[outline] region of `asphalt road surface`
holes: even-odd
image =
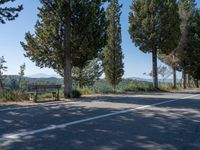
[[[21,105],[17,104],[7,105],[0,105],[0,150],[200,150],[200,91],[196,90],[190,92],[168,93],[156,93],[142,94],[94,96],[86,97],[74,102],[65,101],[45,103]]]

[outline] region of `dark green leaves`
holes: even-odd
[[[24,6],[20,5],[16,7],[5,7],[7,6],[3,7],[0,7],[0,23],[5,24],[6,21],[10,21],[16,19],[14,18],[18,17],[18,13],[24,8],[22,7]],[[3,5],[7,2],[13,2],[16,0],[1,0],[0,3],[0,5]]]
[[[103,52],[103,63],[106,80],[113,86],[113,90],[115,90],[116,86],[121,80],[124,73],[124,69],[123,71],[124,66],[123,61],[123,57],[121,45],[122,40],[121,39],[121,27],[120,20],[121,10],[122,5],[119,5],[118,0],[111,0],[109,5],[107,9],[107,18],[108,22],[107,35],[107,44]]]
[[[132,41],[144,52],[150,52],[155,49],[159,50],[166,53],[170,53],[177,45],[180,35],[180,21],[178,13],[178,6],[176,2],[176,0],[134,0],[131,6],[131,10],[132,10],[129,15],[129,24],[130,22],[129,32],[131,36]]]
[[[94,59],[105,44],[106,40],[105,35],[106,24],[105,17],[105,12],[103,8],[101,8],[102,2],[100,1],[73,1],[69,5],[69,1],[57,0],[41,0],[42,7],[39,8],[38,21],[35,27],[35,34],[26,33],[25,40],[26,38],[26,43],[21,43],[25,51],[25,56],[29,57],[37,66],[42,67],[47,67],[52,68],[61,75],[63,75],[63,73],[65,62],[65,55],[66,49],[64,45],[66,41],[65,33],[70,33],[70,51],[72,59],[72,65],[77,67],[81,67],[89,60]],[[69,16],[70,18],[70,30],[66,30],[66,21]],[[70,10],[66,9],[70,6]]]

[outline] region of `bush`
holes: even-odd
[[[19,91],[13,91],[3,90],[5,91],[0,91],[0,101],[6,102],[11,101],[15,102],[20,101],[28,100],[29,99],[29,95]]]
[[[96,81],[92,88],[93,88],[94,92],[97,93],[108,93],[113,92],[111,85],[106,82],[106,81],[101,79],[101,80]]]
[[[44,94],[38,95],[38,99],[48,99],[52,98],[53,94],[52,96],[52,93],[42,93]]]
[[[80,91],[81,95],[87,95],[95,93],[96,92],[92,89],[88,87],[83,87],[85,88],[79,88],[78,91]]]
[[[176,89],[175,89],[171,86],[173,85],[169,83],[161,83],[160,85],[160,89],[164,91],[168,91],[169,92],[174,90],[179,90],[178,85]]]
[[[80,98],[81,96],[81,92],[77,90],[73,90],[72,93],[72,97],[75,98]]]
[[[154,89],[152,83],[145,82],[139,81],[141,82],[135,81],[133,81],[129,83],[128,82],[127,86],[123,87],[123,91],[127,92],[138,91],[153,91]]]

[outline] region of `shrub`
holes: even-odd
[[[81,97],[81,92],[78,90],[73,90],[72,92],[72,96],[73,98],[77,98]]]
[[[168,83],[163,83],[161,84],[160,85],[160,89],[165,91],[169,91],[178,90],[178,88],[179,90],[178,85],[176,89],[173,89],[172,84]]]
[[[53,94],[52,96],[52,93],[44,93],[40,95],[39,94],[38,99],[48,99],[52,98]]]
[[[19,91],[13,91],[3,90],[5,91],[0,91],[0,100],[4,102],[13,101],[13,102],[20,101],[28,100],[29,99],[29,95]]]
[[[126,87],[123,88],[123,91],[127,92],[138,91],[153,91],[154,89],[152,83],[144,82],[133,81],[129,83],[128,83]]]
[[[86,95],[95,93],[96,92],[92,89],[88,87],[83,87],[85,88],[79,88],[78,90],[80,91],[81,95]]]
[[[111,85],[109,84],[104,80],[100,80],[96,81],[92,88],[94,88],[92,89],[96,92],[94,93],[108,93],[113,92]]]

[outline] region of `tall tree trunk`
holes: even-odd
[[[186,88],[186,74],[184,69],[182,72],[182,86],[185,90]]]
[[[72,96],[72,60],[70,43],[71,33],[71,29],[70,25],[71,21],[71,16],[69,15],[70,16],[66,19],[65,26],[65,31],[64,42],[65,58],[64,75],[64,97],[67,98],[71,98]],[[70,6],[69,4],[69,8],[70,10]]]
[[[71,67],[72,69],[71,64],[71,59],[70,57],[66,57],[65,63],[64,76],[64,97],[67,98],[71,98],[72,96],[72,80]]]
[[[154,49],[152,52],[152,57],[153,71],[153,85],[155,89],[158,89],[158,80],[157,65],[157,49]]]
[[[176,73],[176,66],[174,65],[172,66],[173,72],[173,88],[176,89],[177,88],[177,84]]]

